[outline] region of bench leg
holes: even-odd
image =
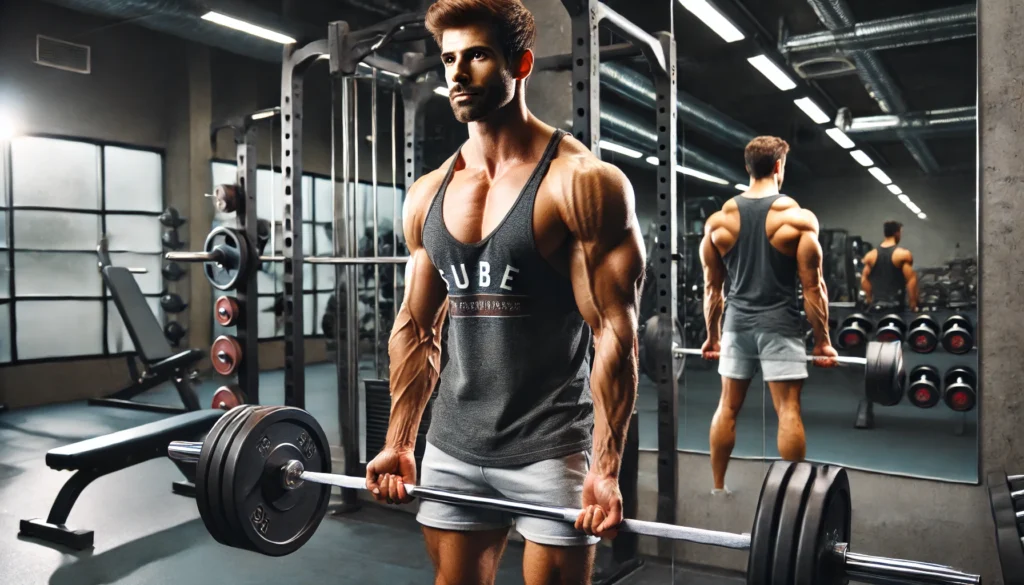
[[[63,545],[79,550],[91,547],[93,543],[93,531],[70,530],[64,525],[75,502],[86,486],[99,477],[105,474],[100,471],[92,469],[78,471],[66,482],[55,499],[45,523],[38,519],[21,520],[19,534],[33,537]]]
[[[183,370],[177,370],[172,377],[174,383],[184,406],[187,411],[193,411],[201,409],[198,396],[192,384],[187,371]]]

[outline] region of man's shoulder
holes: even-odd
[[[610,193],[632,193],[628,180],[623,172],[617,166],[601,160],[571,135],[566,135],[562,140],[555,156],[552,160],[546,175],[554,180],[561,188],[562,194],[571,194],[575,197]]]

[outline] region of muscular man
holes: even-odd
[[[618,478],[627,428],[637,392],[638,302],[645,257],[631,186],[619,169],[601,162],[581,143],[535,118],[526,107],[526,82],[533,69],[534,19],[518,0],[439,0],[427,11],[426,24],[440,46],[452,108],[458,121],[468,124],[469,138],[441,168],[422,177],[409,188],[403,218],[410,256],[406,272],[406,294],[389,341],[392,407],[385,448],[367,466],[367,487],[378,500],[396,503],[409,501],[405,485],[418,481],[413,451],[421,415],[435,387],[439,383],[420,473],[422,484],[459,491],[582,509],[575,525],[421,500],[418,517],[436,573],[435,584],[493,584],[511,524],[526,540],[523,569],[525,584],[589,583],[598,538],[614,536],[623,513]],[[445,369],[441,369],[440,332],[446,316],[450,318]]]
[[[788,144],[780,138],[763,136],[753,139],[745,149],[745,165],[751,179],[749,190],[729,201],[707,221],[700,252],[705,277],[704,308],[708,337],[702,348],[704,359],[718,359],[722,385],[720,402],[711,424],[710,447],[715,493],[726,492],[725,473],[735,442],[736,418],[758,364],[769,387],[779,420],[778,449],[784,460],[803,460],[806,446],[800,407],[800,394],[807,371],[803,330],[796,297],[797,277],[802,285],[806,315],[813,329],[815,344],[812,354],[826,358],[814,363],[824,367],[836,366],[836,352],[829,340],[827,295],[822,274],[822,252],[818,240],[818,221],[812,212],[801,208],[793,199],[779,193],[783,181]],[[723,290],[726,274],[731,284],[727,295]]]
[[[864,266],[861,279],[861,287],[865,294],[865,301],[868,306],[880,305],[886,310],[901,310],[904,305],[904,291],[910,310],[916,312],[918,308],[918,282],[917,275],[913,268],[913,256],[909,250],[898,246],[901,240],[902,224],[896,221],[888,221],[883,224],[884,239],[878,248],[867,253],[863,258]]]

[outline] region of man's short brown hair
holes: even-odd
[[[787,142],[779,137],[769,136],[758,136],[749,142],[745,149],[744,156],[747,173],[755,179],[761,179],[771,176],[776,162],[785,158],[790,148]]]
[[[501,47],[507,61],[511,63],[513,59],[534,46],[536,31],[533,15],[525,7],[520,0],[438,0],[427,10],[425,19],[426,27],[433,35],[440,48],[444,29],[462,27],[477,24],[483,24],[493,27],[497,41]]]

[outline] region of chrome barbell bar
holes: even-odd
[[[981,583],[981,576],[969,574],[942,565],[867,555],[850,552],[848,543],[835,543],[832,552],[842,564],[847,576],[860,582],[881,585],[900,583],[911,585],[977,585]],[[425,500],[497,510],[521,515],[574,523],[582,510],[572,508],[554,507],[449,491],[436,488],[406,484],[405,488],[408,494]],[[625,518],[617,527],[619,531],[637,534],[748,551],[751,547],[751,534],[739,534]],[[298,489],[305,482],[359,490],[367,490],[365,478],[345,475],[305,471],[302,462],[292,459],[282,466],[280,475],[283,489]],[[172,460],[198,464],[203,447],[203,443],[174,441],[168,446],[168,455]]]
[[[409,256],[383,257],[355,257],[351,258],[320,256],[308,256],[303,258],[303,262],[313,264],[365,265],[384,264],[403,264],[408,262]],[[165,252],[165,259],[189,263],[200,262],[220,262],[223,258],[215,251],[209,252]],[[284,262],[284,256],[259,256],[259,262]]]

